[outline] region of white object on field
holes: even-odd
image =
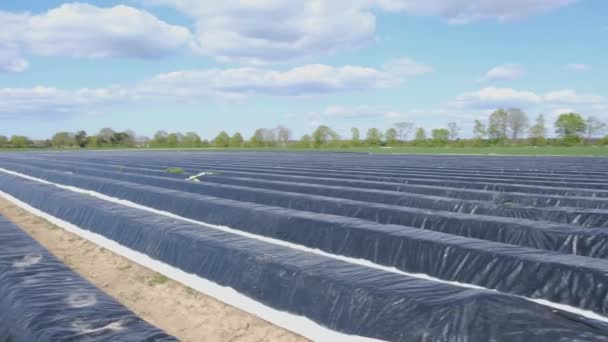
[[[207,175],[207,172],[200,172],[201,173],[188,177],[186,180],[194,181],[199,182],[201,181],[197,178],[200,177]]]

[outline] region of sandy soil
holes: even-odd
[[[17,224],[70,267],[144,319],[184,341],[258,341],[306,341],[306,339],[186,287],[163,276],[128,260],[66,231],[0,198],[0,214]]]

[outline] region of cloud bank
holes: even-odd
[[[523,69],[520,65],[516,64],[506,64],[497,66],[491,69],[486,73],[482,79],[482,81],[490,82],[499,81],[512,81],[520,79],[524,73]]]
[[[127,6],[121,5],[109,8],[100,8],[92,5],[80,3],[62,5],[45,13],[39,14],[0,12],[0,20],[2,27],[0,34],[0,48],[2,52],[0,59],[0,71],[21,72],[28,68],[27,55],[48,56],[61,56],[81,58],[113,58],[120,57],[150,59],[159,58],[174,54],[191,44],[192,38],[190,31],[183,27],[168,24],[156,18],[150,13]]]
[[[416,15],[433,15],[442,17],[451,22],[466,23],[481,20],[511,20],[540,13],[571,4],[576,0],[430,0],[426,1],[402,0],[308,0],[294,1],[272,0],[234,0],[212,1],[184,0],[140,0],[143,4],[170,6],[194,20],[194,32],[183,26],[168,24],[146,11],[125,5],[104,8],[84,3],[68,3],[41,14],[0,12],[0,21],[3,27],[0,33],[0,47],[3,52],[0,58],[0,71],[19,72],[27,70],[27,55],[50,56],[65,56],[81,58],[136,58],[153,59],[181,53],[196,53],[224,61],[252,65],[288,62],[359,46],[374,40],[377,16],[383,12],[398,12]]]
[[[531,91],[519,90],[508,88],[487,87],[477,91],[460,94],[453,103],[454,107],[468,109],[490,109],[514,107],[522,108],[538,106],[542,105],[552,107],[568,105],[574,105],[582,107],[596,107],[605,103],[605,99],[601,96],[588,94],[580,94],[571,89],[558,90],[540,94]]]
[[[65,90],[48,87],[20,88],[0,88],[0,115],[28,115],[76,112],[91,107],[138,101],[145,103],[161,102],[174,103],[203,103],[207,101],[243,99],[253,95],[284,97],[318,96],[337,93],[397,87],[413,77],[431,72],[432,68],[409,59],[399,59],[378,68],[350,65],[338,67],[320,64],[311,64],[280,71],[264,68],[247,67],[220,69],[206,69],[186,70],[160,74],[128,87],[114,87],[91,89]]]

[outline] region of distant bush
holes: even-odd
[[[185,171],[181,168],[169,168],[165,170],[167,173],[176,174],[181,174]]]
[[[544,137],[533,137],[529,138],[529,145],[534,146],[546,146],[547,144],[547,139]]]
[[[566,136],[563,138],[562,145],[567,146],[573,146],[581,144],[582,140],[579,136],[573,135],[568,135],[570,136]]]

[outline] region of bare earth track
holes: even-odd
[[[0,214],[15,223],[71,268],[144,319],[184,341],[306,341],[306,339],[280,328],[249,314],[192,290],[157,273],[128,260],[60,228],[20,208],[0,197]]]

